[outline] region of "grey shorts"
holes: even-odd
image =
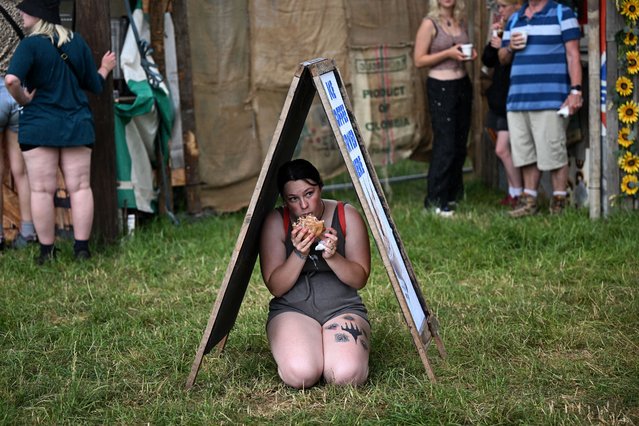
[[[539,170],[543,171],[556,170],[566,165],[568,161],[566,142],[566,132],[570,118],[565,118],[558,115],[555,110],[544,110],[542,111],[524,111],[508,112],[507,117],[510,136],[513,162],[516,167],[526,166],[536,163]]]
[[[0,132],[4,132],[7,128],[12,131],[18,132],[18,123],[20,106],[9,93],[5,85],[3,77],[0,77]]]

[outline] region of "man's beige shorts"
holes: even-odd
[[[542,171],[559,169],[568,163],[566,143],[566,135],[569,119],[560,116],[553,110],[544,110],[542,111],[526,111],[508,112],[507,117],[513,162],[516,167],[520,167],[537,163],[537,168]]]

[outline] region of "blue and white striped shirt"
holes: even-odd
[[[517,33],[519,29],[524,29],[528,34],[527,44],[525,48],[514,53],[511,74],[510,86],[507,102],[507,111],[525,111],[559,109],[570,92],[570,78],[568,72],[565,43],[572,40],[578,40],[581,36],[579,24],[572,10],[566,6],[558,5],[555,1],[550,0],[542,10],[535,14],[529,20],[524,14],[527,3],[516,13],[512,15],[504,32],[502,46],[507,48],[511,37],[511,33]],[[558,11],[559,6],[563,8],[561,12],[561,23],[559,22]]]

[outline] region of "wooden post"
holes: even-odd
[[[151,38],[150,42],[154,51],[153,58],[158,67],[159,72],[164,76],[166,75],[165,68],[164,30],[164,15],[167,9],[168,0],[156,0],[149,3],[150,30]]]
[[[466,18],[469,23],[469,34],[478,54],[478,58],[467,66],[473,85],[473,96],[472,123],[470,136],[469,156],[472,160],[474,175],[480,179],[486,186],[497,187],[499,183],[498,161],[493,143],[485,133],[485,117],[488,109],[485,98],[482,94],[482,86],[483,82],[481,56],[485,47],[486,36],[490,30],[489,24],[490,18],[490,10],[482,6],[482,8],[470,8]]]
[[[196,138],[196,126],[194,108],[194,104],[190,38],[189,34],[187,0],[182,0],[172,1],[173,14],[175,25],[176,48],[179,53],[178,60],[180,101],[183,135],[186,195],[187,209],[188,213],[194,215],[201,214],[202,210],[200,198],[200,186],[201,182],[199,174],[199,150]]]
[[[94,116],[96,139],[92,154],[91,177],[91,185],[93,190],[95,207],[94,220],[94,238],[101,243],[112,243],[119,237],[116,185],[115,139],[114,128],[113,85],[112,75],[109,75],[102,93],[98,96],[89,95],[90,106]],[[75,8],[76,23],[75,28],[84,38],[92,50],[95,62],[98,67],[105,52],[111,49],[110,3],[102,0],[83,0],[80,6]]]
[[[588,0],[588,85],[589,91],[588,104],[589,137],[590,157],[588,185],[589,210],[591,219],[598,219],[601,215],[601,163],[602,141],[602,127],[601,114],[606,112],[601,110],[601,58],[600,45],[601,45],[599,4],[602,0]]]
[[[164,39],[164,15],[166,11],[168,0],[148,1],[148,9],[150,21],[151,46],[153,50],[153,59],[158,67],[158,72],[166,78]],[[158,210],[161,213],[166,213],[167,209],[173,210],[173,206],[170,164],[164,165],[166,160],[161,149],[160,142],[155,146],[156,160],[156,178],[159,187]],[[164,178],[168,183],[166,188]]]
[[[479,177],[486,186],[497,188],[499,184],[499,168],[500,162],[495,152],[495,145],[491,134],[487,134],[485,120],[488,110],[486,98],[482,95],[484,84],[489,84],[486,77],[482,72],[482,64],[481,57],[486,45],[487,36],[491,31],[490,26],[492,19],[492,10],[485,8],[476,8],[474,18],[475,26],[473,42],[479,56],[472,64],[474,73],[473,86],[474,101],[473,106],[474,115],[472,128],[475,132],[473,136],[475,176]]]

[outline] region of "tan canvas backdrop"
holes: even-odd
[[[203,206],[223,211],[234,211],[246,205],[254,186],[254,180],[262,166],[263,154],[256,141],[255,116],[250,103],[250,54],[249,29],[247,25],[248,5],[247,1],[227,1],[189,0],[189,27],[191,46],[197,138],[200,150],[199,173],[203,183],[201,194]]]
[[[357,121],[362,129],[364,118],[359,111],[379,109],[380,99],[357,97],[370,85],[379,88],[381,82],[357,77],[352,73],[355,61],[373,54],[404,55],[407,67],[404,73],[384,76],[389,82],[403,85],[402,96],[386,99],[389,109],[410,121],[401,129],[412,133],[396,131],[376,140],[372,134],[364,137],[365,144],[386,144],[383,150],[393,149],[379,158],[380,164],[409,155],[428,142],[423,123],[425,119],[421,73],[412,67],[412,45],[415,32],[425,13],[426,0],[325,0],[316,2],[292,0],[189,0],[189,28],[192,52],[197,137],[201,152],[199,165],[202,181],[202,205],[220,211],[234,211],[248,205],[268,147],[279,118],[285,97],[299,63],[318,57],[334,59],[350,94]],[[343,162],[321,107],[316,98],[309,114],[295,155],[306,158],[315,163],[326,177],[343,170]]]
[[[394,46],[382,45],[374,47],[351,49],[352,63],[354,112],[358,120],[361,133],[374,163],[380,165],[393,164],[396,160],[408,158],[419,141],[418,134],[417,111],[420,107],[416,102],[416,72],[412,59],[412,46]]]

